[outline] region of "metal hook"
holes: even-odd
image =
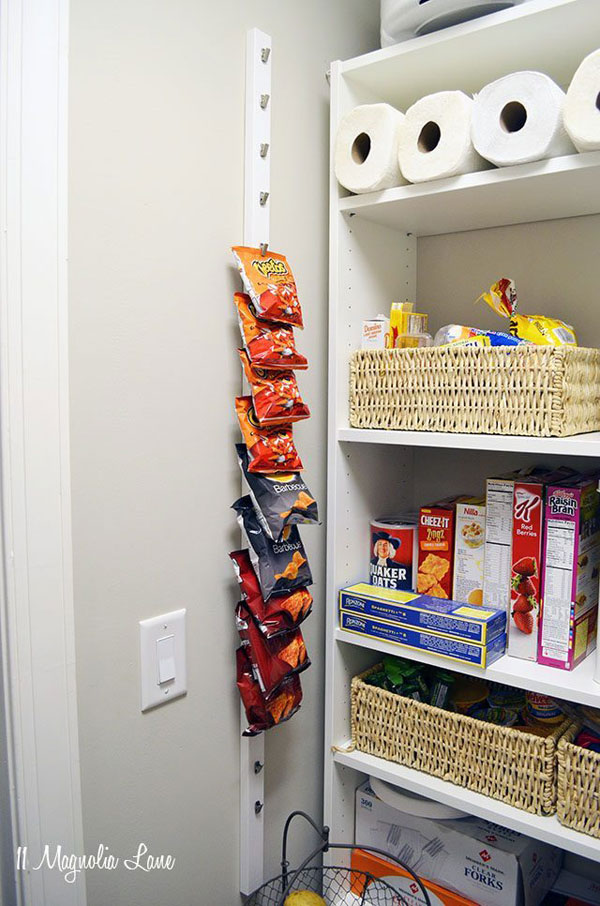
[[[260,205],[264,207],[266,204],[270,193],[265,191],[261,191],[263,192],[260,192]]]
[[[258,760],[254,762],[254,771],[255,775],[256,775],[260,774],[264,767],[264,764]],[[261,253],[262,251],[262,245],[261,247]]]
[[[260,157],[264,159],[267,156],[269,148],[269,143],[261,143],[260,146]]]
[[[261,49],[261,61],[266,64],[268,60],[271,52],[271,48],[269,47],[265,47]]]
[[[256,800],[254,806],[255,814],[258,815],[260,814],[264,806],[264,805],[260,800]]]
[[[269,102],[270,96],[269,94],[261,94],[260,99],[260,105],[261,109],[265,110]]]
[[[262,243],[261,242],[259,247],[260,247],[261,255],[263,258],[266,254],[268,249],[268,245],[267,241]]]

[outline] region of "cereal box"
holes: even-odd
[[[539,616],[540,612],[544,522],[544,503],[546,486],[564,479],[574,471],[564,468],[553,471],[538,470],[525,478],[521,477],[514,481],[510,589],[510,607],[508,623],[508,653],[513,656],[533,661],[537,661]]]
[[[454,539],[456,508],[457,502],[470,500],[465,495],[446,499],[420,509],[418,533],[418,562],[417,591],[436,597],[450,599],[452,595],[453,562],[454,558]]]
[[[597,491],[597,479],[583,478],[578,481],[565,482],[548,487],[545,507],[544,562],[542,596],[542,614],[539,638],[538,662],[566,670],[571,670],[595,649],[600,563],[600,498]]]
[[[478,606],[483,605],[484,554],[485,550],[485,503],[483,498],[456,504],[456,520],[453,589],[452,600]]]

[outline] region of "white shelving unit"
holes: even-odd
[[[347,584],[366,579],[369,521],[378,514],[407,511],[438,495],[481,488],[484,477],[542,457],[551,462],[568,455],[570,463],[588,468],[594,458],[600,465],[600,432],[568,438],[536,438],[352,429],[348,422],[349,354],[358,347],[361,320],[388,309],[392,299],[416,298],[417,237],[497,226],[600,213],[600,152],[498,170],[490,170],[419,186],[408,186],[362,196],[348,196],[331,176],[330,237],[330,287],[327,637],[325,781],[325,819],[335,840],[353,841],[355,789],[369,774],[443,802],[451,803],[600,863],[600,840],[563,828],[555,818],[538,817],[422,773],[357,752],[344,751],[350,740],[350,679],[385,651],[432,664],[434,657],[345,632],[338,627],[337,590]],[[331,145],[340,118],[357,104],[385,101],[403,109],[428,92],[452,88],[475,92],[492,79],[518,69],[543,69],[565,87],[583,56],[600,46],[600,13],[598,0],[534,0],[519,7],[331,66]],[[570,674],[505,656],[482,674],[490,679],[600,707],[600,686],[592,681],[593,657]],[[481,675],[481,671],[456,665],[455,669]]]

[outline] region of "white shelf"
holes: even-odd
[[[565,88],[582,58],[599,46],[600,20],[598,13],[598,0],[530,0],[525,4],[345,61],[341,65],[341,75],[348,82],[356,83],[374,99],[385,100],[403,110],[418,98],[435,91],[456,88],[472,93],[480,90],[484,84],[510,72],[525,69],[546,71]]]
[[[438,432],[343,428],[338,431],[338,440],[345,443],[350,442],[369,444],[389,444],[401,446],[438,447],[456,450],[461,449],[523,453],[524,452],[539,455],[548,455],[600,457],[600,431],[560,438],[554,437],[528,437],[518,436]]]
[[[350,644],[379,653],[388,654],[435,666],[445,666],[457,672],[479,677],[486,680],[505,684],[578,703],[600,707],[600,684],[595,682],[593,678],[596,657],[591,655],[572,671],[565,671],[505,655],[488,668],[484,669],[465,664],[457,663],[423,651],[417,651],[385,641],[371,638],[338,628],[335,632],[335,637],[338,642]]]
[[[593,860],[600,863],[600,840],[562,826],[556,816],[546,817],[537,816],[483,795],[452,784],[430,775],[357,751],[351,752],[336,752],[333,757],[337,763],[375,777],[404,789],[410,790],[433,800],[457,807],[477,816],[497,823],[540,840]]]
[[[595,151],[510,167],[482,171],[416,185],[403,186],[369,194],[340,198],[339,210],[417,236],[425,236],[600,213],[600,152]]]

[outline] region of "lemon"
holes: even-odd
[[[325,900],[317,894],[313,892],[304,890],[306,891],[297,891],[289,894],[285,901],[284,906],[327,906]]]

